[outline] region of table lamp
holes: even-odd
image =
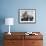
[[[5,25],[9,25],[9,30],[8,34],[11,35],[10,30],[10,26],[13,25],[14,25],[14,18],[5,18]]]

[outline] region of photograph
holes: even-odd
[[[36,21],[36,9],[19,9],[19,23],[35,23]]]

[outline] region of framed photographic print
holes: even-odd
[[[19,9],[19,15],[18,13],[19,17],[19,23],[36,23],[36,9]]]

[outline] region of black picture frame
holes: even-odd
[[[19,9],[18,12],[18,22],[22,24],[26,24],[31,23],[33,24],[36,23],[36,9]]]

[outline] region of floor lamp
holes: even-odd
[[[9,25],[9,29],[8,34],[11,35],[10,30],[10,26],[13,25],[14,25],[14,18],[5,18],[5,25]]]

